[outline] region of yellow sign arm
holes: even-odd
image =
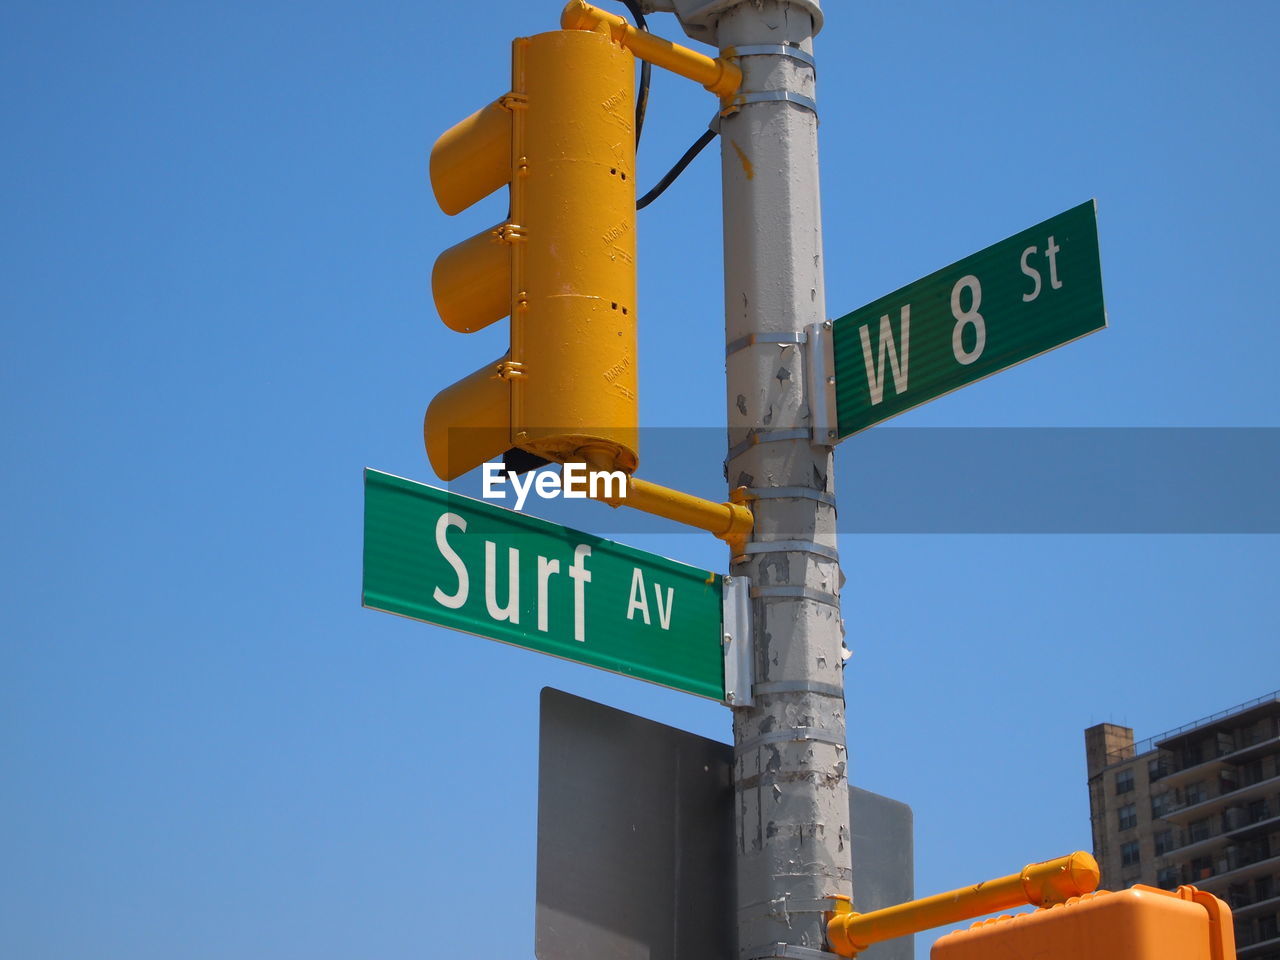
[[[581,0],[571,0],[562,12],[561,25],[563,29],[592,31],[606,28],[613,40],[641,59],[699,83],[722,99],[732,96],[742,84],[742,72],[736,65],[722,58],[712,58],[647,32],[636,29],[623,18],[599,9]]]
[[[1087,852],[1079,851],[1067,856],[1025,866],[1021,872],[926,898],[862,914],[839,910],[828,920],[827,933],[831,949],[841,956],[851,957],[875,943],[1022,905],[1049,906],[1094,891],[1101,877],[1097,861]]]

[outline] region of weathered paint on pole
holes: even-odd
[[[832,896],[852,893],[841,621],[831,448],[810,444],[803,347],[798,341],[808,325],[825,321],[814,72],[811,59],[816,3],[751,0],[724,9],[715,28],[722,55],[738,54],[744,77],[736,111],[721,120],[729,445],[725,476],[731,488],[788,488],[754,501],[755,527],[746,554],[735,561],[731,572],[752,579],[757,706],[734,710],[738,931],[741,958],[776,957],[778,943],[815,950],[824,948],[824,916]]]

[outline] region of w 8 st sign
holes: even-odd
[[[839,439],[846,437],[944,394],[1107,326],[1102,293],[1095,202],[1091,200],[902,288],[833,322],[836,403]]]

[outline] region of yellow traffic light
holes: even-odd
[[[449,328],[469,334],[510,315],[510,348],[505,355],[439,393],[428,408],[423,428],[428,455],[437,474],[448,481],[515,447],[554,462],[585,459],[630,473],[636,469],[638,424],[636,350],[634,56],[602,29],[555,31],[513,41],[512,90],[443,134],[433,148],[429,170],[436,199],[445,213],[456,214],[508,183],[511,207],[507,220],[445,251],[435,263],[431,285],[438,313]]]

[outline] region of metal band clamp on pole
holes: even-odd
[[[812,727],[796,727],[788,729],[772,731],[737,744],[734,748],[740,753],[767,744],[797,742],[818,742],[830,744],[842,749],[846,749],[846,744],[842,738],[828,731]]]
[[[733,460],[743,452],[756,444],[804,439],[809,439],[811,431],[807,428],[780,428],[755,430],[746,439],[735,445],[730,449],[727,455],[727,460]]]
[[[755,694],[764,695],[803,692],[844,699],[844,690],[842,686],[814,681],[779,681],[757,683],[754,688]]]
[[[766,586],[752,587],[750,592],[751,598],[777,597],[787,599],[806,599],[830,605],[839,608],[839,599],[838,595],[808,587],[793,585]]]
[[[734,47],[725,52],[730,56],[737,57],[760,55],[777,55],[794,59],[816,70],[815,60],[811,55],[799,47],[791,44],[748,44]]]
[[[753,345],[758,344],[795,345],[806,343],[807,335],[803,332],[760,332],[744,335],[734,340],[726,346],[726,357]]]
[[[748,960],[832,960],[836,955],[825,951],[782,943],[768,945],[751,948],[746,953]]]
[[[806,499],[826,504],[832,507],[836,506],[836,498],[832,495],[824,492],[804,487],[779,486],[781,487],[755,487],[746,489],[747,496],[753,500],[782,499]]]
[[[747,554],[780,553],[809,553],[835,562],[839,562],[839,555],[835,548],[809,540],[779,540],[775,541],[757,541],[747,544],[743,553]]]
[[[725,110],[732,111],[744,105],[766,102],[788,102],[811,111],[816,115],[818,111],[816,100],[803,94],[786,90],[767,90],[742,93],[733,96]]]

